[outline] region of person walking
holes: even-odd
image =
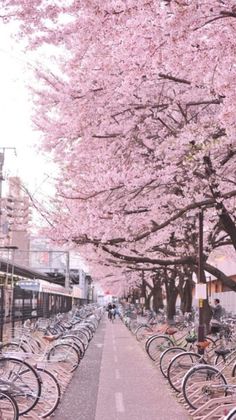
[[[116,319],[117,309],[115,304],[112,305],[112,310],[113,320]]]
[[[112,313],[113,305],[110,303],[109,303],[107,308],[108,314],[108,318],[111,322],[112,318]]]

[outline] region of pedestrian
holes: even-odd
[[[112,320],[112,311],[113,307],[111,303],[109,303],[107,307],[108,315],[108,319],[111,320]]]
[[[116,317],[117,312],[116,305],[115,304],[112,305],[112,309],[113,319],[117,318]]]
[[[223,316],[223,309],[218,298],[217,298],[215,299],[214,300],[214,306],[211,306],[212,316],[210,323],[211,329],[211,333],[215,334],[216,333],[220,331],[222,323],[221,320],[222,314]]]

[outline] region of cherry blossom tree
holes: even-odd
[[[21,36],[28,41],[29,49],[43,54],[46,46],[54,53],[53,62],[57,64],[57,71],[40,66],[36,72],[37,84],[33,89],[35,105],[34,124],[43,134],[42,147],[53,156],[61,171],[57,179],[57,197],[48,216],[52,226],[47,232],[53,239],[81,247],[81,253],[90,260],[94,272],[99,273],[99,278],[107,278],[112,268],[114,278],[122,284],[127,281],[127,266],[131,264],[133,272],[130,282],[141,282],[138,268],[150,270],[154,267],[197,267],[196,243],[187,234],[189,228],[195,236],[196,223],[189,227],[198,207],[206,207],[205,254],[206,258],[215,246],[232,243],[236,249],[235,206],[235,126],[234,107],[235,68],[234,64],[236,15],[233,0],[223,1],[172,0],[159,2],[142,0],[53,2],[42,0],[34,0],[29,4],[23,1],[3,0],[1,14],[6,21],[15,17],[21,22]],[[224,283],[235,289],[234,283],[207,262],[205,257],[204,267],[207,271],[220,277]],[[169,289],[175,290],[176,284]]]

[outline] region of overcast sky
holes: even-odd
[[[20,51],[19,45],[14,42],[10,37],[10,30],[4,25],[0,23],[0,119],[1,123],[0,142],[0,147],[16,147],[16,156],[13,150],[5,150],[5,162],[4,169],[5,175],[19,175],[27,186],[33,192],[38,189],[48,189],[46,179],[51,169],[44,158],[39,156],[34,147],[39,141],[39,134],[33,131],[30,118],[31,112],[31,105],[27,86],[30,82],[30,74],[29,67],[31,63],[28,61],[27,56]]]

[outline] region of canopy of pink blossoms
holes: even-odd
[[[234,242],[235,216],[235,140],[236,78],[235,49],[236,9],[234,0],[168,0],[164,1],[146,0],[72,0],[68,1],[34,0],[2,0],[0,13],[6,23],[15,18],[20,24],[17,36],[27,41],[28,50],[42,54],[50,47],[52,67],[39,65],[36,74],[37,81],[32,88],[35,109],[33,115],[34,126],[42,133],[42,148],[53,157],[60,170],[56,181],[57,195],[47,216],[51,224],[46,233],[55,240],[77,247],[88,261],[94,274],[121,289],[129,281],[134,284],[140,276],[137,268],[148,270],[168,261],[183,262],[196,257],[197,239],[197,209],[202,206],[205,210],[204,244],[206,256],[217,246]],[[232,223],[228,225],[222,217],[223,210]]]

